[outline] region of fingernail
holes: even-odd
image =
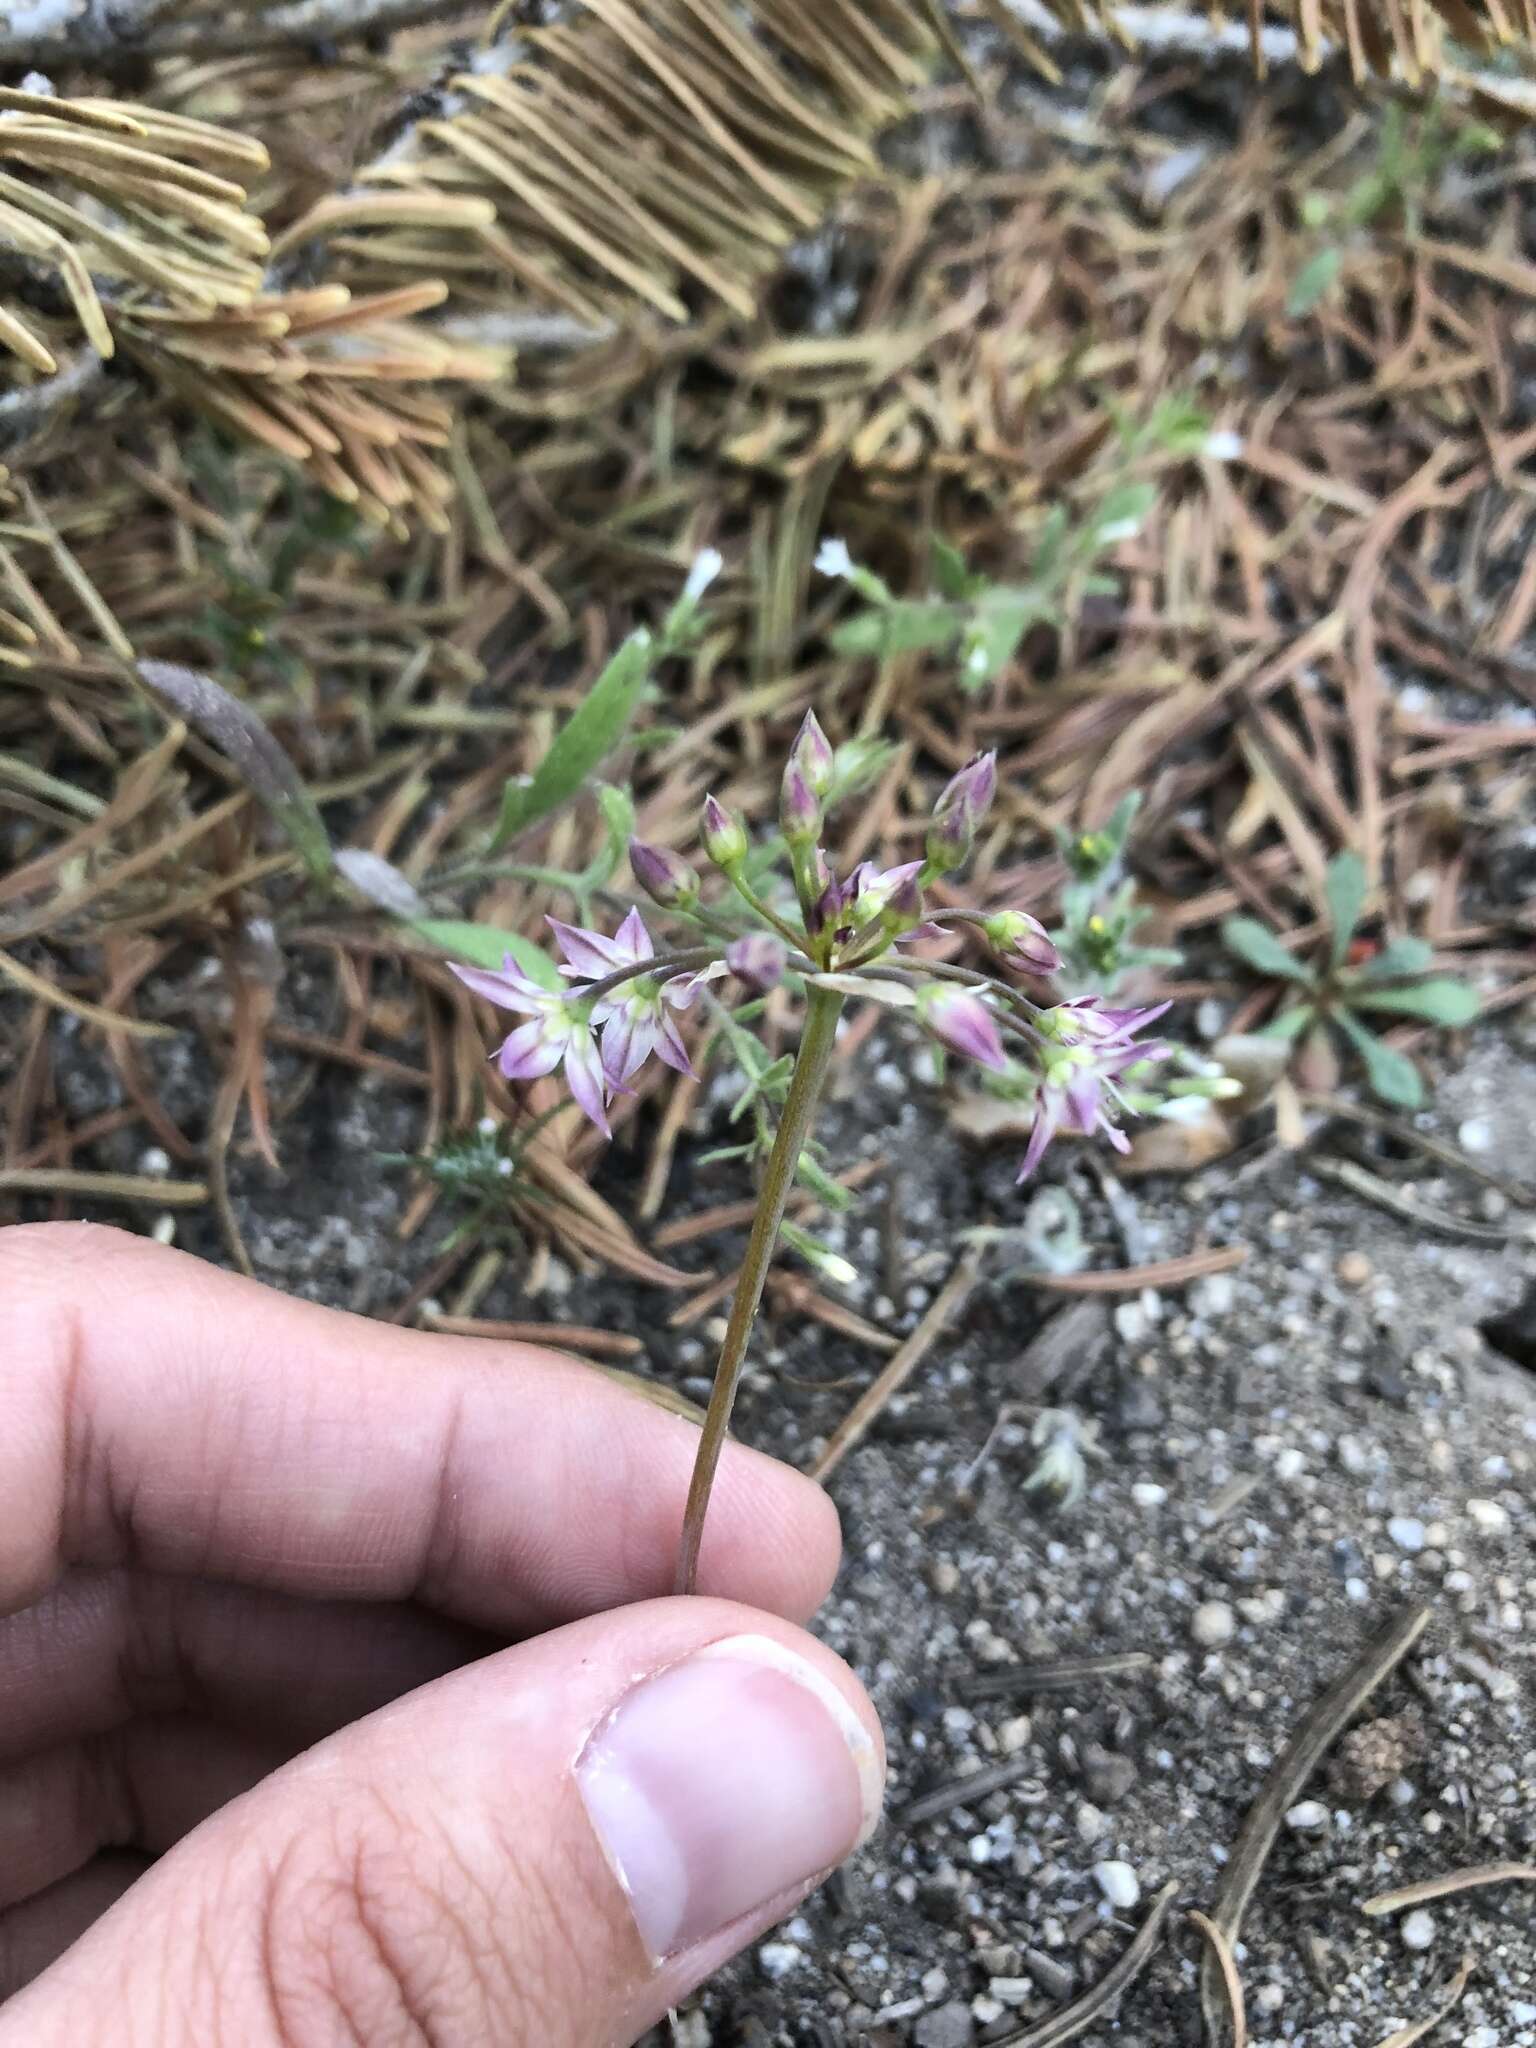
[[[832,1868],[858,1846],[879,1820],[884,1770],[874,1742],[847,1701],[822,1672],[771,1638],[743,1634],[715,1643],[635,1686],[593,1736],[576,1767],[580,1789],[607,1858],[627,1894],[640,1934],[657,1961],[702,1940]]]

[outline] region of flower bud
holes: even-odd
[[[782,977],[787,961],[786,949],[778,939],[765,932],[753,932],[736,939],[727,947],[725,958],[727,966],[734,975],[749,986],[765,992],[775,986]]]
[[[975,756],[950,780],[936,802],[934,813],[936,819],[943,816],[951,809],[962,805],[970,812],[973,828],[981,822],[993,800],[996,788],[996,752],[990,751]]]
[[[969,858],[974,840],[974,818],[969,806],[959,801],[941,815],[936,814],[930,824],[925,845],[928,873],[940,877],[958,868]]]
[[[984,936],[1002,964],[1017,972],[1044,975],[1058,971],[1062,965],[1060,954],[1040,921],[1027,913],[1015,910],[1005,910],[984,918],[982,926]]]
[[[699,878],[690,864],[675,852],[650,845],[632,837],[628,849],[631,868],[637,883],[654,902],[664,909],[683,909],[697,902],[700,890]]]
[[[786,840],[792,846],[803,846],[814,840],[820,831],[823,820],[822,805],[796,756],[792,755],[784,771],[780,794],[780,826]]]
[[[695,556],[684,585],[683,598],[687,602],[696,604],[720,573],[723,566],[723,558],[717,549],[707,548]]]
[[[709,794],[704,801],[701,818],[701,838],[708,857],[726,872],[742,863],[747,855],[749,843],[746,831],[740,820],[726,810],[713,796]]]
[[[829,578],[847,578],[852,575],[854,567],[849,549],[843,540],[833,537],[822,541],[815,558],[814,566],[818,573]]]
[[[994,1070],[1005,1070],[1008,1063],[994,1017],[979,996],[962,987],[944,983],[930,985],[919,994],[919,1008],[923,1023],[942,1043],[958,1053]]]
[[[807,710],[788,757],[800,770],[808,786],[816,798],[824,799],[831,788],[833,769],[833,750],[813,712]]]

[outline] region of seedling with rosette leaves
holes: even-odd
[[[1433,971],[1433,947],[1419,937],[1397,934],[1375,949],[1356,941],[1369,890],[1365,867],[1357,855],[1344,850],[1329,863],[1323,887],[1330,934],[1326,947],[1310,961],[1295,954],[1266,926],[1249,917],[1231,917],[1221,926],[1225,946],[1254,971],[1285,986],[1292,995],[1262,1034],[1325,1047],[1330,1028],[1359,1056],[1372,1091],[1383,1101],[1409,1110],[1423,1105],[1423,1078],[1412,1061],[1378,1037],[1365,1018],[1407,1016],[1446,1028],[1468,1025],[1480,1008],[1476,993],[1464,983]]]

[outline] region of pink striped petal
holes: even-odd
[[[449,962],[450,971],[470,990],[500,1008],[526,1014],[536,1014],[550,1005],[551,992],[543,989],[516,970],[509,956],[506,970],[499,972]]]
[[[616,932],[613,943],[629,961],[637,962],[654,958],[654,944],[637,908],[631,908]]]
[[[588,929],[569,926],[551,916],[547,921],[569,965],[569,971],[584,978],[601,979],[618,968],[630,964],[628,956],[622,953],[613,940]]]
[[[657,1035],[656,1052],[663,1062],[676,1071],[692,1078],[697,1078],[691,1065],[686,1048],[671,1018],[664,1015],[660,1018]]]
[[[572,1096],[582,1111],[607,1138],[612,1136],[606,1113],[607,1090],[600,1056],[596,1041],[582,1031],[572,1037],[565,1053],[564,1074]]]
[[[496,1055],[497,1064],[504,1077],[510,1081],[528,1080],[550,1073],[560,1062],[564,1049],[560,1036],[549,1032],[544,1022],[536,1020],[520,1026],[502,1043]]]

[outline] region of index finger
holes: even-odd
[[[0,1229],[0,1613],[29,1604],[70,1564],[192,1573],[314,1596],[420,1600],[484,1628],[523,1633],[669,1590],[697,1430],[576,1362],[534,1347],[411,1332],[288,1298],[182,1254],[99,1225],[37,1224]],[[732,1445],[722,1461],[704,1545],[701,1588],[801,1620],[825,1597],[839,1554],[836,1512],[815,1484],[774,1461]]]

